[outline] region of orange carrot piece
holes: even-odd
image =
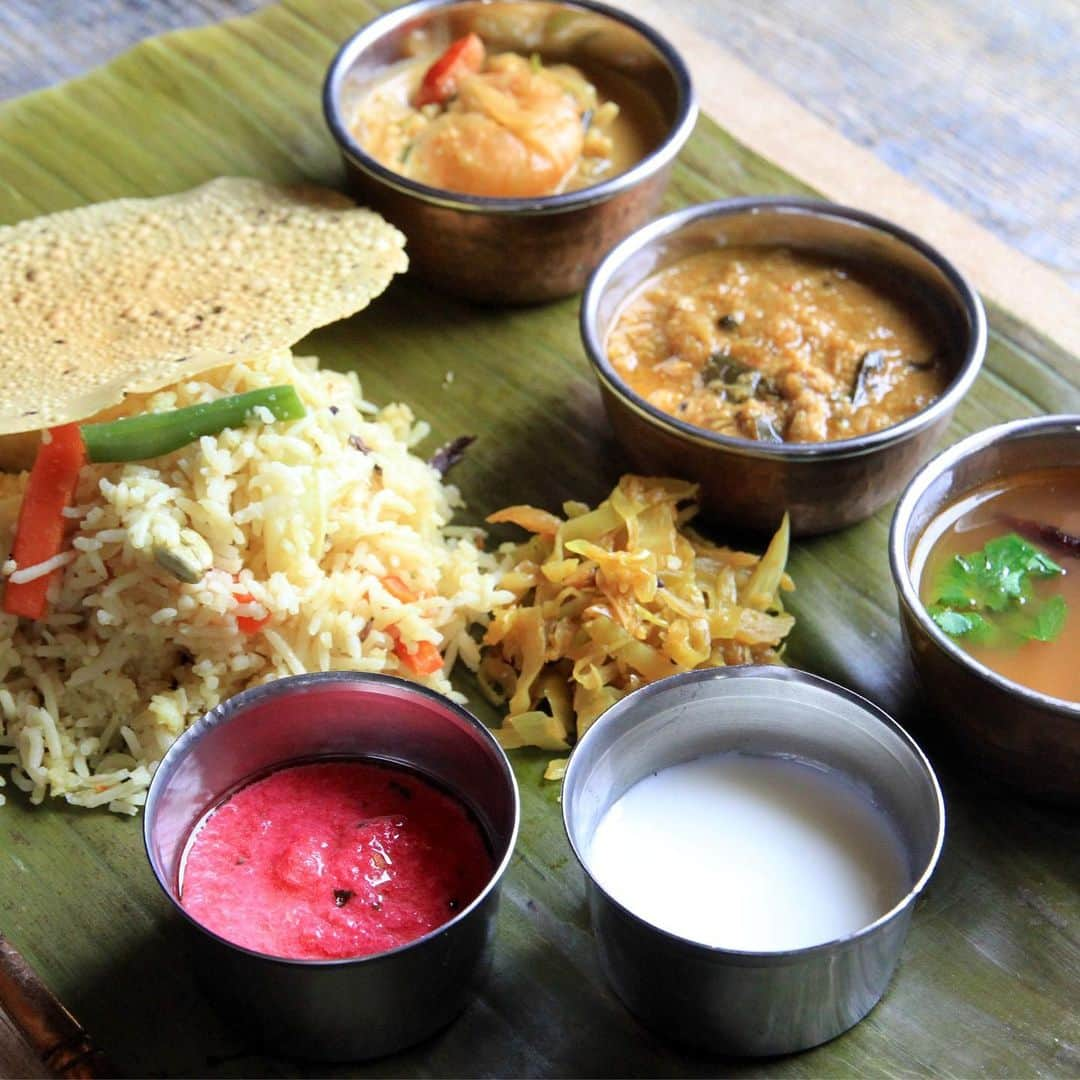
[[[258,632],[271,621],[269,615],[259,618],[248,616],[238,615],[236,618],[237,628],[246,635],[252,635]],[[233,593],[238,604],[249,604],[254,602],[254,597],[247,593]]]
[[[387,592],[403,603],[411,603],[417,599],[417,594],[399,577],[395,575],[387,575],[380,580]]]
[[[443,658],[436,646],[429,641],[423,640],[416,643],[415,651],[410,652],[408,646],[400,639],[395,628],[391,628],[391,633],[395,640],[394,652],[406,667],[418,675],[425,676],[433,674],[443,667]]]

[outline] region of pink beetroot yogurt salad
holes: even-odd
[[[229,941],[261,953],[292,959],[331,959],[371,955],[404,945],[441,926],[478,896],[493,874],[493,862],[478,826],[460,802],[408,770],[359,761],[286,766],[241,789],[205,818],[192,836],[182,876],[181,902],[192,918]]]

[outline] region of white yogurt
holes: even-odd
[[[674,934],[705,944],[747,951],[782,951],[825,943],[866,927],[894,906],[913,884],[908,861],[892,823],[845,776],[789,759],[728,753],[712,755],[664,769],[637,782],[607,810],[593,836],[586,859],[594,879],[615,899],[642,918]]]

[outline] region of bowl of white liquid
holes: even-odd
[[[818,677],[778,666],[696,670],[646,686],[615,704],[588,730],[571,757],[564,784],[563,810],[568,839],[585,872],[591,919],[603,970],[621,999],[641,1021],[673,1041],[715,1053],[755,1056],[788,1053],[826,1042],[860,1021],[881,998],[896,966],[915,903],[934,870],[944,839],[944,805],[933,769],[914,741],[882,711],[861,697]]]

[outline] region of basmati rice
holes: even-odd
[[[142,805],[153,771],[170,744],[200,715],[246,687],[302,671],[353,669],[415,677],[394,652],[397,644],[435,643],[447,658],[443,670],[418,680],[459,701],[446,676],[456,657],[475,667],[479,652],[470,630],[512,597],[499,588],[495,560],[482,550],[481,530],[448,524],[461,497],[411,449],[427,431],[401,403],[379,409],[364,400],[356,376],[318,370],[315,360],[285,354],[209,373],[153,394],[146,406],[156,412],[265,386],[293,384],[308,409],[307,417],[290,423],[275,423],[269,414],[150,462],[85,466],[70,517],[71,541],[44,620],[33,623],[0,613],[0,764],[10,764],[13,783],[38,804],[48,796],[131,814]],[[154,548],[181,549],[209,568],[195,584],[184,584],[155,561]],[[0,492],[0,555],[7,559],[23,482],[4,479]],[[406,583],[416,600],[402,599],[382,583],[390,574]],[[253,633],[243,633],[236,618],[268,621]]]
[[[72,561],[75,556],[73,552],[62,552],[46,560],[23,569],[13,570],[10,576],[9,580],[16,584],[27,583],[49,574]]]

